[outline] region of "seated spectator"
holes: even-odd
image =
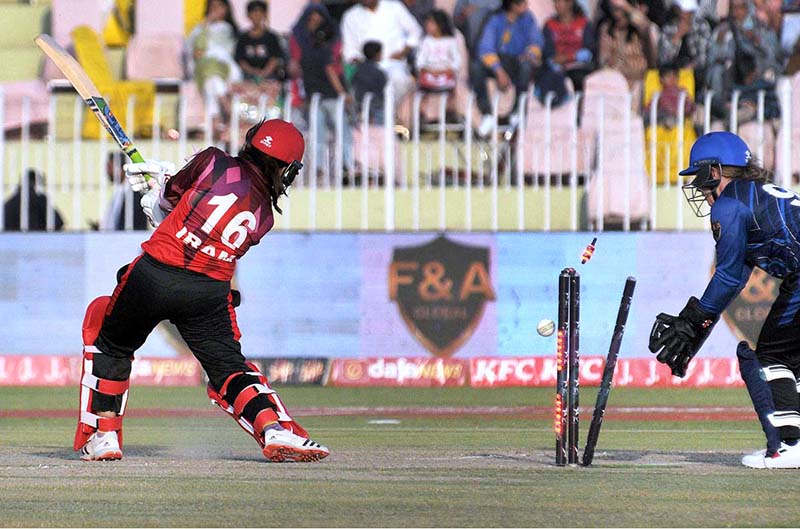
[[[345,87],[341,52],[342,46],[337,27],[324,5],[320,4],[308,4],[294,29],[290,42],[291,69],[302,76],[306,111],[309,125],[316,119],[317,131],[315,140],[317,166],[322,169],[328,165],[324,156],[329,140],[328,136],[333,137],[337,119],[337,100],[340,95],[345,95],[347,104],[351,104],[351,98]],[[343,122],[343,160],[345,168],[350,167],[352,144],[351,132],[347,112],[345,112]],[[314,93],[319,93],[321,97],[316,115],[312,115],[311,98]]]
[[[384,120],[384,91],[387,81],[386,73],[379,66],[382,54],[382,47],[379,41],[367,41],[363,48],[364,61],[358,64],[351,81],[356,103],[360,112],[366,94],[371,93],[372,97],[368,111],[370,123],[382,124]]]
[[[247,130],[266,114],[268,118],[280,117],[282,113],[282,84],[286,77],[287,58],[278,36],[267,28],[266,22],[268,9],[266,2],[262,0],[251,0],[247,5],[247,13],[252,25],[251,29],[239,36],[234,57],[243,74],[244,81],[233,85],[233,92],[239,95],[241,105],[246,105],[247,110],[240,121],[240,137],[244,137]],[[262,108],[262,96],[266,96],[265,107]]]
[[[231,10],[228,0],[209,0],[204,20],[194,28],[187,39],[187,44],[191,54],[190,68],[211,114],[215,131],[224,132],[230,116],[229,84],[241,81],[241,72],[233,57],[238,35],[238,30],[231,16]]]
[[[247,14],[252,24],[250,30],[240,35],[236,47],[234,58],[241,69],[245,80],[258,84],[270,80],[281,82],[285,79],[286,58],[278,36],[267,28],[267,3],[262,0],[251,0],[247,5]]]
[[[455,27],[463,34],[468,52],[471,59],[477,58],[477,47],[484,25],[488,20],[501,6],[501,0],[457,0],[454,8],[453,19]]]
[[[699,6],[698,10],[695,15],[701,17],[707,21],[712,31],[719,24],[719,15],[717,7],[717,3],[726,0],[698,0]]]
[[[745,78],[745,74],[735,71],[741,66],[740,59],[747,55],[755,61],[756,78],[762,79],[769,83],[774,83],[781,71],[781,52],[777,34],[756,18],[752,4],[747,0],[731,0],[728,19],[720,23],[712,35],[708,53],[705,89],[714,91],[711,108],[712,116],[717,119],[727,119],[729,115],[731,95],[737,78],[741,80]]]
[[[658,40],[658,66],[671,65],[679,69],[692,68],[694,72],[696,94],[702,94],[705,75],[706,60],[711,33],[711,28],[707,21],[697,14],[699,8],[697,0],[677,0],[672,10],[671,18],[663,27]]]
[[[616,69],[624,75],[631,89],[635,89],[637,85],[643,82],[646,71],[655,66],[655,55],[650,35],[650,21],[646,15],[646,7],[640,4],[635,0],[610,0],[609,5],[610,11],[607,18],[598,26],[598,66]]]
[[[458,46],[449,17],[444,11],[438,9],[431,12],[425,20],[424,27],[426,34],[423,38],[416,57],[416,66],[418,74],[418,83],[420,90],[426,93],[447,93],[451,95],[456,86],[457,74],[461,66],[461,58]],[[456,103],[454,97],[448,97],[448,112],[454,113]]]
[[[512,87],[516,89],[515,108],[521,95],[526,92],[536,69],[541,65],[542,49],[544,42],[542,34],[533,15],[527,6],[526,0],[502,0],[502,10],[491,17],[485,25],[478,46],[478,59],[471,62],[470,69],[470,77],[479,110],[483,114],[478,130],[480,136],[485,137],[490,132],[493,122],[488,92],[487,81],[489,77],[495,77],[499,90],[506,91]],[[512,121],[517,117],[515,112],[511,116]]]
[[[669,128],[673,128],[678,124],[679,106],[680,99],[683,88],[679,86],[679,68],[674,65],[664,65],[659,68],[659,81],[661,86],[656,113],[657,124]],[[687,93],[684,101],[684,119],[691,119],[695,109],[694,101],[690,95]],[[650,109],[653,103],[652,99],[647,108],[646,107],[644,115],[645,125],[649,125]]]
[[[595,27],[598,28],[603,23],[612,18],[612,10],[615,5],[619,5],[626,10],[631,6],[637,7],[642,14],[646,15],[647,19],[659,29],[665,25],[669,17],[669,7],[677,0],[636,0],[632,2],[629,0],[599,0],[596,5],[595,18]],[[711,0],[714,4],[714,10],[716,10],[716,0]],[[629,6],[621,5],[628,2]]]
[[[414,87],[414,80],[410,73],[408,58],[410,53],[418,46],[423,31],[420,26],[402,2],[391,0],[359,0],[359,2],[346,11],[342,19],[342,36],[344,60],[354,71],[356,63],[363,61],[362,49],[365,42],[375,40],[382,43],[382,59],[381,66],[387,73],[388,79],[393,89],[396,105]]]
[[[747,54],[742,54],[737,60],[737,66],[735,70],[736,76],[733,89],[739,91],[739,96],[737,112],[737,119],[740,124],[757,119],[758,94],[762,89],[765,93],[764,112],[764,119],[769,120],[780,117],[780,106],[775,89],[775,83],[767,80],[759,76],[755,59]],[[728,112],[731,109],[728,102]]]
[[[140,204],[143,194],[132,190],[126,179],[123,167],[127,161],[125,156],[119,149],[108,152],[106,163],[106,175],[112,186],[112,195],[110,204],[104,216],[98,224],[91,227],[104,231],[122,230],[129,229],[126,220],[129,211],[131,211],[130,229],[137,230],[148,230],[148,220]]]
[[[26,193],[28,215],[27,226],[28,231],[43,231],[47,230],[48,197],[40,191],[44,184],[44,175],[34,169],[27,169],[23,175],[23,182],[18,186],[16,192],[4,203],[4,230],[9,231],[19,231],[25,226],[21,219],[23,196]],[[54,230],[61,231],[65,225],[59,211],[54,209]],[[26,189],[22,188],[24,183]]]
[[[756,17],[766,26],[772,30],[777,34],[781,33],[783,19],[782,4],[785,4],[780,0],[755,0],[754,3]]]
[[[575,0],[554,0],[555,14],[547,20],[543,28],[544,43],[543,58],[543,68],[537,80],[536,95],[543,102],[547,93],[551,91],[555,93],[554,106],[558,106],[568,98],[566,79],[570,78],[575,92],[583,92],[584,79],[593,69],[593,50],[595,46],[595,33],[582,8]]]

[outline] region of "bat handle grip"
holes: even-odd
[[[143,157],[135,147],[131,147],[130,149],[125,151],[126,155],[129,157],[132,162],[137,163],[142,163],[146,161]],[[149,181],[153,178],[150,174],[143,174],[145,181]]]

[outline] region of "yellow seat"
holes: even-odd
[[[103,40],[108,47],[124,47],[128,44],[133,28],[133,0],[115,0],[114,5],[109,16],[105,27],[103,31]]]
[[[98,34],[90,26],[78,26],[71,33],[77,59],[109,104],[123,127],[128,133],[140,138],[152,136],[153,110],[155,98],[155,85],[152,81],[138,80],[115,80],[105,54],[105,50]],[[101,127],[99,121],[91,114],[91,110],[87,109],[84,119],[82,136],[87,139],[98,139]],[[128,101],[131,97],[135,98],[135,130],[129,130],[127,113]]]
[[[189,35],[196,25],[203,21],[205,14],[207,1],[203,0],[199,0],[195,1],[184,1],[184,20],[185,36]]]
[[[659,124],[656,128],[656,183],[662,185],[666,182],[668,173],[670,183],[675,184],[678,179],[678,172],[688,164],[691,147],[695,140],[696,136],[691,116],[686,116],[683,127],[683,152],[682,163],[684,167],[679,167],[679,127],[670,128]],[[658,70],[652,69],[646,73],[644,87],[644,108],[648,106],[654,94],[661,89]],[[695,92],[694,75],[692,69],[686,68],[679,71],[679,84],[693,100]],[[651,165],[651,153],[650,149],[652,134],[652,129],[649,125],[645,130],[646,166],[649,172]]]

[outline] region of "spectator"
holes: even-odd
[[[478,46],[478,59],[470,62],[470,77],[479,110],[483,114],[477,133],[484,138],[491,129],[493,122],[488,94],[487,81],[489,77],[495,77],[499,90],[506,91],[512,87],[516,89],[515,108],[521,95],[526,92],[536,69],[541,65],[542,49],[544,42],[542,34],[534,17],[527,6],[526,0],[503,0],[501,11],[493,15],[487,22],[482,32]],[[516,118],[516,111],[510,116],[513,122]]]
[[[595,33],[582,8],[575,0],[554,0],[555,14],[547,20],[543,28],[544,43],[543,58],[544,67],[537,80],[536,95],[542,102],[549,91],[555,92],[554,106],[558,106],[567,99],[566,79],[570,78],[575,92],[582,92],[585,78],[593,69],[593,50],[595,46]]]
[[[436,92],[440,93],[444,92],[451,95],[456,86],[457,74],[461,66],[461,58],[458,46],[449,17],[446,12],[437,9],[431,12],[425,20],[424,27],[426,34],[421,43],[416,58],[416,66],[418,73],[418,84],[421,90],[426,93]],[[448,112],[455,113],[455,101],[454,97],[448,97]]]
[[[779,37],[782,54],[786,62],[794,54],[796,59],[798,39],[800,35],[800,3],[796,0],[762,0],[756,2],[756,16],[775,32]],[[784,68],[784,74],[790,75]]]
[[[609,5],[609,11],[608,15],[598,28],[598,63],[600,67],[606,67],[616,69],[624,75],[631,89],[635,89],[639,84],[643,82],[646,71],[655,66],[655,52],[653,48],[650,33],[651,23],[645,13],[646,7],[639,4],[637,0],[610,0]]]
[[[251,0],[247,5],[247,14],[252,24],[250,30],[240,35],[236,46],[235,59],[242,71],[244,79],[259,84],[266,80],[284,81],[285,75],[286,57],[278,36],[267,28],[266,22],[268,6],[263,0]]]
[[[351,98],[345,87],[341,52],[342,46],[337,27],[324,5],[311,3],[307,6],[294,29],[290,42],[291,69],[302,76],[307,116],[310,125],[315,118],[317,125],[317,134],[315,139],[317,167],[324,167],[318,163],[324,159],[325,148],[328,144],[328,135],[333,136],[337,120],[337,100],[340,95],[345,95],[347,104],[351,104]],[[352,144],[350,127],[346,112],[342,121],[343,133],[343,141],[344,167],[350,167]],[[316,116],[311,115],[311,96],[318,92],[321,98]]]
[[[614,6],[618,5],[627,11],[632,5],[636,6],[642,14],[646,15],[647,19],[660,29],[667,22],[669,14],[668,6],[677,0],[650,0],[642,1],[638,0],[632,3],[630,0],[600,0],[597,4],[595,16],[595,27],[599,28],[600,25],[612,18],[612,11]],[[629,5],[622,5],[625,3]]]
[[[734,90],[739,90],[739,96],[737,112],[737,119],[740,124],[757,119],[758,94],[762,89],[765,93],[764,112],[764,118],[768,120],[780,117],[780,105],[775,90],[775,83],[759,77],[755,59],[747,54],[742,54],[737,60],[736,72],[738,76],[734,81]]]
[[[770,83],[774,83],[781,71],[781,53],[777,34],[757,19],[752,4],[747,0],[731,0],[729,16],[713,32],[708,54],[706,77],[706,88],[714,92],[711,111],[714,118],[721,119],[728,119],[730,107],[730,99],[737,79],[741,81],[751,72],[741,72],[741,59],[747,55],[755,61],[755,76]]]
[[[374,123],[384,123],[384,91],[387,81],[386,73],[380,67],[382,52],[381,42],[375,41],[367,41],[363,47],[363,53],[365,60],[358,65],[351,81],[355,97],[355,101],[360,111],[364,97],[368,93],[372,93],[369,110],[369,122]]]
[[[244,135],[249,128],[265,115],[270,119],[280,117],[282,113],[282,102],[283,82],[286,77],[287,58],[279,37],[267,28],[266,21],[268,10],[267,4],[262,0],[251,0],[247,5],[247,13],[252,25],[249,31],[239,36],[234,57],[243,73],[244,81],[233,85],[233,92],[239,95],[241,108],[246,108],[247,112],[242,112],[240,136]]]
[[[20,231],[25,223],[21,220],[23,198],[27,199],[28,207],[27,231],[43,231],[47,230],[48,198],[44,193],[39,191],[44,184],[44,175],[34,169],[27,169],[23,175],[23,180],[17,188],[16,192],[4,203],[4,230],[9,231]],[[62,231],[64,224],[63,220],[58,210],[54,208],[54,221],[53,228],[57,231]],[[26,187],[23,189],[23,182]]]
[[[228,0],[208,0],[205,17],[193,30],[188,37],[187,44],[191,54],[190,68],[211,114],[215,131],[223,134],[227,129],[226,124],[230,116],[230,103],[228,99],[228,83],[241,81],[241,72],[233,57],[238,35],[238,30],[231,16],[231,10]]]
[[[501,8],[501,0],[457,0],[456,4],[454,8],[453,19],[455,27],[462,32],[471,59],[477,58],[477,46],[484,26],[493,13]]]
[[[679,105],[681,94],[684,90],[679,84],[679,68],[675,65],[664,65],[659,67],[660,95],[656,112],[657,118],[657,124],[669,128],[674,128],[678,123]],[[686,94],[684,102],[684,119],[691,119],[695,108],[694,102],[690,94]],[[644,113],[645,125],[649,125],[650,109],[653,103],[652,99]]]
[[[106,161],[106,175],[112,186],[112,197],[109,206],[99,224],[92,228],[105,231],[130,229],[137,230],[146,230],[148,226],[147,218],[140,205],[143,194],[132,190],[126,179],[123,167],[127,161],[125,155],[119,150],[109,151]],[[130,221],[126,220],[130,215]]]
[[[387,73],[388,79],[393,89],[396,105],[413,87],[414,82],[409,70],[408,55],[418,46],[422,33],[422,29],[403,3],[391,0],[359,0],[359,3],[347,10],[342,19],[342,36],[344,61],[355,68],[355,64],[364,60],[362,53],[363,46],[366,41],[375,40],[382,43],[382,61],[381,66]]]
[[[773,30],[776,34],[780,34],[782,27],[783,20],[782,5],[783,4],[782,0],[755,0],[755,15],[763,24]]]
[[[718,1],[727,1],[725,0],[698,0],[699,8],[695,15],[704,18],[708,23],[713,32],[713,30],[719,22],[719,16],[717,6]]]
[[[424,23],[429,14],[434,10],[434,4],[433,0],[401,0],[408,10],[416,20],[420,26],[424,26]]]
[[[677,0],[673,7],[671,20],[663,27],[658,40],[658,66],[675,66],[679,69],[690,68],[694,71],[695,87],[695,94],[703,94],[706,60],[711,33],[711,28],[707,21],[696,13],[699,8],[697,0]]]

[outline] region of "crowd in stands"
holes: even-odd
[[[709,111],[712,119],[724,123],[734,111],[739,124],[755,119],[761,95],[765,119],[780,118],[781,107],[776,92],[776,80],[800,70],[800,1],[748,0],[298,0],[307,2],[289,31],[277,32],[269,26],[271,5],[263,0],[246,2],[247,27],[238,27],[243,2],[209,0],[193,5],[197,25],[188,24],[183,55],[185,82],[194,85],[211,117],[215,142],[230,139],[231,114],[236,112],[243,130],[259,117],[251,109],[268,110],[267,117],[277,117],[291,109],[292,120],[316,140],[313,155],[319,162],[331,158],[334,136],[341,138],[343,166],[352,167],[353,128],[366,119],[373,124],[383,124],[385,115],[384,89],[391,89],[395,122],[410,128],[413,123],[411,96],[418,95],[424,102],[440,101],[439,94],[447,95],[446,122],[463,124],[469,92],[474,94],[471,129],[477,137],[487,138],[496,121],[513,129],[519,124],[516,104],[529,89],[538,102],[557,109],[583,93],[585,80],[597,70],[616,69],[627,81],[638,114],[648,125],[653,88],[646,86],[649,78],[658,84],[657,118],[659,126],[676,127],[680,110],[699,133]],[[512,102],[495,117],[491,103],[497,92]],[[150,122],[137,111],[137,134],[148,135]],[[423,111],[423,123],[441,118],[430,103]],[[73,33],[73,44],[79,59],[86,44]],[[549,14],[539,21],[531,5]],[[245,104],[232,109],[233,95]],[[731,109],[732,94],[738,93],[738,105]],[[241,107],[250,109],[245,120]],[[144,99],[137,92],[137,105]]]
[[[675,81],[680,71],[690,69],[695,91],[687,95],[684,111],[691,120],[710,90],[712,118],[724,120],[730,115],[731,94],[739,90],[739,122],[753,119],[759,90],[766,93],[765,118],[780,117],[775,88],[777,77],[800,69],[800,15],[786,2],[771,0],[717,0],[728,3],[726,16],[719,18],[720,7],[715,0],[597,0],[553,0],[553,16],[537,21],[526,0],[458,0],[450,11],[439,9],[433,0],[359,0],[335,17],[324,1],[310,0],[289,35],[276,35],[266,26],[268,4],[255,0],[246,5],[252,27],[241,31],[234,22],[228,0],[208,0],[205,19],[193,29],[187,40],[189,69],[215,118],[215,128],[224,129],[230,113],[230,95],[235,92],[250,98],[266,92],[271,99],[304,111],[307,120],[312,94],[319,93],[317,138],[321,149],[333,132],[339,95],[345,95],[344,152],[351,150],[350,124],[355,122],[367,93],[372,94],[368,111],[373,124],[383,120],[383,87],[390,85],[398,108],[410,92],[453,94],[461,71],[468,72],[468,83],[481,116],[475,132],[485,137],[491,124],[490,81],[501,91],[515,90],[516,99],[532,85],[536,97],[543,102],[549,92],[556,108],[583,90],[585,76],[602,67],[621,71],[633,91],[641,90],[648,70],[658,70],[663,92],[658,109],[659,123],[674,123],[681,88]],[[462,113],[452,97],[448,105],[448,119],[459,119]],[[514,112],[505,117],[514,127]]]
[[[341,168],[353,168],[354,129],[365,119],[380,127],[388,110],[393,112],[397,123],[412,126],[409,101],[415,93],[425,101],[447,94],[446,122],[464,124],[464,91],[474,94],[472,133],[485,139],[496,124],[491,93],[505,93],[513,104],[498,116],[500,123],[512,129],[517,126],[517,105],[523,93],[532,93],[539,103],[558,108],[577,98],[590,74],[603,69],[615,69],[626,79],[638,116],[647,126],[654,115],[658,126],[669,130],[681,126],[679,115],[695,135],[705,125],[706,115],[724,124],[733,114],[739,125],[755,119],[763,96],[763,117],[774,127],[782,109],[775,89],[778,78],[800,72],[800,0],[535,0],[552,3],[544,20],[538,20],[531,7],[533,0],[362,0],[338,1],[308,0],[288,33],[278,33],[269,27],[270,4],[262,0],[250,0],[246,5],[248,27],[238,28],[230,0],[206,0],[201,21],[188,30],[183,53],[187,81],[195,84],[211,115],[214,139],[223,144],[230,136],[233,96],[260,109],[265,99],[275,118],[290,107],[292,118],[311,139],[309,153],[318,168],[334,158],[333,146],[341,144]],[[118,194],[100,229],[114,229],[140,221],[123,212],[132,199]],[[384,90],[388,88],[396,107],[387,109]],[[38,200],[38,194],[31,185],[26,195]],[[656,103],[653,97],[653,79],[660,94]],[[668,178],[659,167],[658,184]],[[240,118],[240,128],[252,125]]]

